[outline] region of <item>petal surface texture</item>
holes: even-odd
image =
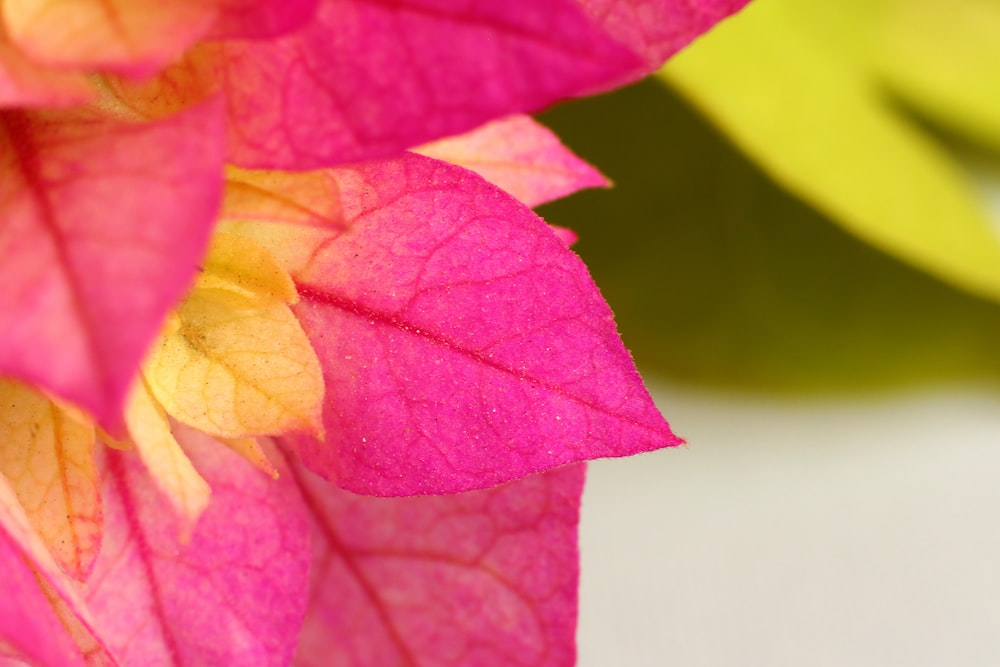
[[[124,665],[162,665],[190,667],[209,665],[285,666],[290,662],[306,605],[309,549],[307,520],[296,488],[288,482],[276,482],[218,443],[191,432],[181,439],[191,459],[212,488],[212,498],[187,545],[178,542],[179,527],[170,503],[160,495],[136,454],[108,450],[104,491],[107,502],[105,544],[87,591],[87,599],[100,631]]]
[[[0,284],[0,373],[22,379],[90,411],[103,425],[118,426],[125,397],[140,362],[169,309],[187,288],[202,256],[218,208],[222,156],[219,145],[205,137],[221,131],[217,106],[208,104],[161,122],[135,125],[53,113],[39,114],[5,113],[0,116],[0,195]]]
[[[334,489],[302,469],[296,473],[312,517],[314,553],[311,604],[295,663],[296,667],[413,665],[499,667],[570,667],[574,664],[578,569],[577,530],[579,501],[585,468],[580,464],[525,478],[495,488],[442,497],[390,498],[362,497]]]
[[[571,0],[536,0],[445,2],[438,0],[385,1],[325,0],[310,25],[284,39],[265,43],[226,44],[216,62],[230,108],[231,161],[246,167],[312,168],[385,156],[438,137],[466,131],[494,117],[520,111],[534,111],[557,100],[607,87],[621,72],[635,69],[642,61],[599,28]]]
[[[750,0],[581,0],[581,4],[591,16],[621,43],[627,45],[642,58],[648,68],[645,73],[660,66],[664,61],[721,20],[741,9]]]
[[[454,492],[488,486],[565,463],[604,456],[621,456],[679,443],[657,411],[617,333],[611,313],[579,258],[532,211],[469,171],[414,154],[406,158],[335,171],[348,228],[317,249],[309,263],[294,274],[302,299],[294,308],[323,365],[326,383],[325,442],[306,437],[289,439],[309,467],[351,491],[384,495]]]

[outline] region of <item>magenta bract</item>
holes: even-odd
[[[620,456],[679,443],[653,404],[619,338],[610,311],[579,258],[530,210],[468,171],[423,157],[410,156],[334,172],[344,204],[347,230],[319,249],[308,268],[296,277],[303,300],[295,309],[324,366],[326,385],[325,442],[306,437],[288,439],[308,467],[354,492],[384,495],[447,493],[488,486],[561,464],[603,456]]]

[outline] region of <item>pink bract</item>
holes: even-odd
[[[418,153],[470,169],[529,207],[535,207],[586,188],[610,186],[609,182],[594,168],[565,148],[554,133],[527,116],[516,115],[494,121],[463,135],[442,139],[416,149]]]
[[[286,472],[278,483],[212,440],[188,433],[184,440],[189,456],[213,489],[212,502],[195,528],[190,544],[180,543],[181,528],[168,501],[160,495],[136,454],[108,451],[105,472],[106,519],[103,550],[86,589],[86,599],[99,633],[123,665],[211,665],[282,666],[290,663],[307,601],[309,545],[306,515],[297,489]]]
[[[121,424],[121,403],[146,349],[168,311],[185,292],[210,236],[221,193],[222,152],[220,143],[210,139],[221,131],[215,104],[209,103],[157,123],[120,123],[77,112],[0,113],[0,194],[0,209],[4,222],[0,229],[0,284],[0,373],[25,380],[85,408],[111,429]]]
[[[303,301],[294,308],[324,367],[326,386],[325,443],[306,437],[288,439],[309,467],[351,491],[381,495],[447,493],[483,487],[570,462],[605,456],[622,456],[678,443],[646,391],[630,357],[619,339],[611,313],[579,258],[531,211],[469,171],[416,155],[334,171],[348,228],[318,249],[310,265],[295,275]]]
[[[576,528],[585,468],[581,463],[486,490],[452,496],[408,498],[368,498],[334,490],[304,470],[295,471],[313,524],[312,598],[295,663],[299,667],[324,667],[331,664],[371,667],[397,664],[496,667],[564,667],[573,664],[577,598],[578,558]]]
[[[643,62],[642,69],[632,74],[641,76],[658,67],[667,59],[723,18],[740,10],[750,0],[579,0],[579,3],[592,18],[617,41],[628,46]]]

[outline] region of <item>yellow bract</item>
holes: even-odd
[[[241,291],[249,296],[258,296],[270,300],[295,304],[298,298],[294,283],[286,270],[280,266],[271,253],[249,239],[238,234],[216,233],[213,237],[204,269],[196,281],[195,288],[227,288]]]
[[[275,223],[266,221],[243,220],[239,221],[225,221],[218,227],[234,235],[238,235],[246,239],[252,239],[255,243],[268,248],[278,265],[285,271],[295,277],[304,272],[323,244],[339,235],[339,231],[318,227],[298,227],[282,223]]]
[[[194,468],[174,437],[168,418],[150,394],[145,382],[140,381],[133,389],[129,397],[125,412],[126,425],[140,457],[159,487],[165,494],[188,530],[207,507],[211,492],[210,487]]]
[[[37,391],[15,381],[0,380],[0,461],[0,471],[7,479],[30,520],[55,559],[68,574],[82,581],[89,573],[100,546],[101,506],[97,471],[93,460],[95,439],[93,426],[80,421]]]
[[[304,332],[286,302],[296,298],[291,280],[264,249],[247,240],[224,237],[230,241],[215,245],[205,265],[206,274],[178,309],[142,369],[152,394],[172,417],[211,435],[223,438],[241,438],[295,431],[322,432],[323,379],[320,364]]]
[[[253,438],[238,438],[236,439],[221,439],[229,448],[240,455],[245,459],[276,480],[280,477],[277,469],[267,456],[257,439]]]

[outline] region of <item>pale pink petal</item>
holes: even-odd
[[[609,186],[609,182],[596,170],[564,147],[556,135],[527,116],[517,115],[494,121],[465,134],[439,140],[416,149],[418,153],[470,169],[507,192],[526,205],[533,207],[568,195],[585,188]]]
[[[416,155],[335,171],[349,229],[316,250],[312,262],[294,274],[302,299],[295,309],[325,369],[325,443],[303,436],[292,441],[306,465],[351,491],[381,495],[454,492],[491,485],[565,463],[604,456],[620,456],[680,443],[658,413],[615,329],[613,317],[579,258],[531,211],[469,171]]]
[[[555,225],[550,224],[549,227],[558,238],[568,247],[573,245],[578,241],[579,237],[577,233],[571,229]]]
[[[585,466],[574,465],[481,491],[441,497],[371,498],[338,491],[299,467],[295,473],[313,518],[312,600],[294,664],[300,667],[380,667],[392,665],[475,667],[569,667],[574,664],[578,566],[577,535],[578,510]]]
[[[107,427],[118,428],[122,403],[140,361],[168,310],[186,289],[202,256],[216,213],[221,192],[222,148],[212,137],[221,133],[219,107],[213,102],[160,122],[135,125],[74,117],[60,113],[28,114],[9,112],[0,115],[0,257],[0,373],[28,381],[90,411]]]
[[[210,37],[216,39],[257,39],[272,38],[300,27],[311,19],[315,12],[318,0],[218,0],[219,17]]]
[[[149,75],[174,60],[210,29],[217,17],[216,2],[207,0],[91,0],[3,0],[0,9],[12,40],[20,50],[39,63],[71,68],[111,70],[135,76]]]
[[[640,65],[639,59],[596,27],[573,0],[470,0],[458,3],[435,0],[322,0],[314,22],[296,34],[275,42],[226,45],[218,69],[230,106],[231,161],[245,167],[310,168],[380,157],[440,137],[466,131],[489,119],[519,111],[535,111],[557,100],[598,90]]]
[[[296,488],[282,470],[282,480],[275,481],[211,438],[189,434],[179,437],[196,466],[212,487],[211,501],[194,530],[190,544],[178,543],[179,525],[169,501],[160,493],[136,454],[107,450],[105,487],[106,511],[105,541],[86,592],[98,628],[124,665],[198,667],[206,665],[283,666],[290,662],[307,603],[309,544],[307,518]]]
[[[590,16],[621,43],[627,46],[644,60],[645,66],[636,72],[632,78],[637,78],[658,67],[666,60],[716,23],[741,9],[750,0],[578,0]]]

